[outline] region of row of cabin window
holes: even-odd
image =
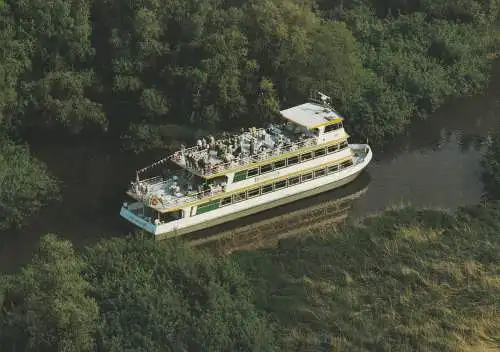
[[[247,173],[247,178],[253,177],[262,174],[278,169],[288,166],[290,166],[329,154],[333,153],[339,150],[346,148],[348,145],[348,141],[344,141],[339,144],[333,145],[326,148],[322,148],[296,156],[291,157],[268,164],[260,166],[260,168],[249,169]]]
[[[342,122],[338,122],[338,123],[330,125],[325,126],[324,133],[326,133],[339,129],[343,127],[343,123]]]
[[[344,162],[301,175],[293,177],[260,187],[236,194],[231,197],[222,198],[221,201],[220,206],[226,206],[230,204],[235,203],[251,198],[268,193],[304,182],[308,181],[314,178],[317,178],[332,174],[340,170],[353,165],[352,159]]]

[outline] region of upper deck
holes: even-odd
[[[262,162],[295,152],[299,152],[304,149],[325,142],[323,135],[324,127],[331,126],[341,128],[343,119],[324,100],[323,103],[313,102],[303,104],[281,111],[281,116],[286,120],[281,124],[272,124],[267,128],[254,128],[232,135],[225,133],[218,140],[211,136],[206,139],[198,140],[196,146],[188,148],[183,148],[169,157],[171,161],[192,173],[206,179],[214,178]],[[336,137],[348,137],[345,133]]]

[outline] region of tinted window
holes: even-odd
[[[337,124],[333,124],[331,125],[325,126],[325,133],[327,133],[341,128],[342,127],[342,123],[335,123]]]
[[[230,198],[232,197],[225,197],[227,198],[223,198],[221,201],[221,206],[223,206],[231,204],[232,199]]]
[[[306,161],[312,158],[312,154],[310,151],[309,153],[305,153],[301,155],[301,159],[302,161]]]
[[[319,170],[315,171],[315,177],[321,177],[326,175],[326,170],[324,169]]]
[[[248,177],[252,177],[258,175],[259,173],[259,169],[257,168],[253,169],[248,170]]]
[[[286,161],[284,160],[279,160],[274,163],[274,168],[276,169],[285,167],[286,163]]]
[[[284,180],[282,181],[276,182],[275,185],[275,189],[278,189],[286,187],[286,180]]]
[[[324,156],[325,154],[325,149],[323,148],[321,149],[319,149],[314,152],[314,156],[317,157]]]
[[[312,179],[313,176],[312,173],[310,173],[302,175],[302,181],[306,181]]]
[[[329,174],[332,173],[336,172],[338,169],[338,165],[334,165],[329,167],[328,166],[328,170],[327,168]]]
[[[236,202],[242,201],[246,199],[246,192],[244,192],[237,194],[233,195],[233,201]]]
[[[299,157],[297,156],[292,157],[288,158],[288,166],[293,165],[298,163],[299,159]]]
[[[268,164],[261,166],[260,171],[261,169],[261,173],[264,173],[272,171],[272,164]]]
[[[262,189],[262,194],[268,193],[272,191],[273,190],[272,186],[273,187],[272,185],[265,185],[267,186],[263,186]]]
[[[338,150],[338,145],[331,145],[333,146],[329,146],[327,149],[328,153],[332,153]]]
[[[248,193],[248,198],[254,197],[258,195],[259,195],[260,191],[260,188],[256,188],[256,189],[249,190]]]
[[[294,185],[299,183],[300,182],[300,178],[298,175],[297,177],[293,177],[289,179],[289,185]]]

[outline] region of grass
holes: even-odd
[[[266,312],[280,330],[278,339],[284,351],[490,351],[500,349],[500,204],[493,204],[486,207],[463,209],[454,214],[436,210],[417,210],[411,207],[391,210],[329,235],[299,239],[288,239],[280,243],[278,248],[236,254],[231,258],[237,261],[251,279],[256,291],[255,302],[259,309]]]

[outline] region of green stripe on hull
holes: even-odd
[[[218,209],[219,207],[220,200],[218,198],[217,200],[207,203],[199,205],[197,208],[196,215],[202,214],[204,213]]]
[[[247,170],[243,170],[245,171],[240,171],[234,174],[233,182],[236,182],[244,180],[247,178]]]

